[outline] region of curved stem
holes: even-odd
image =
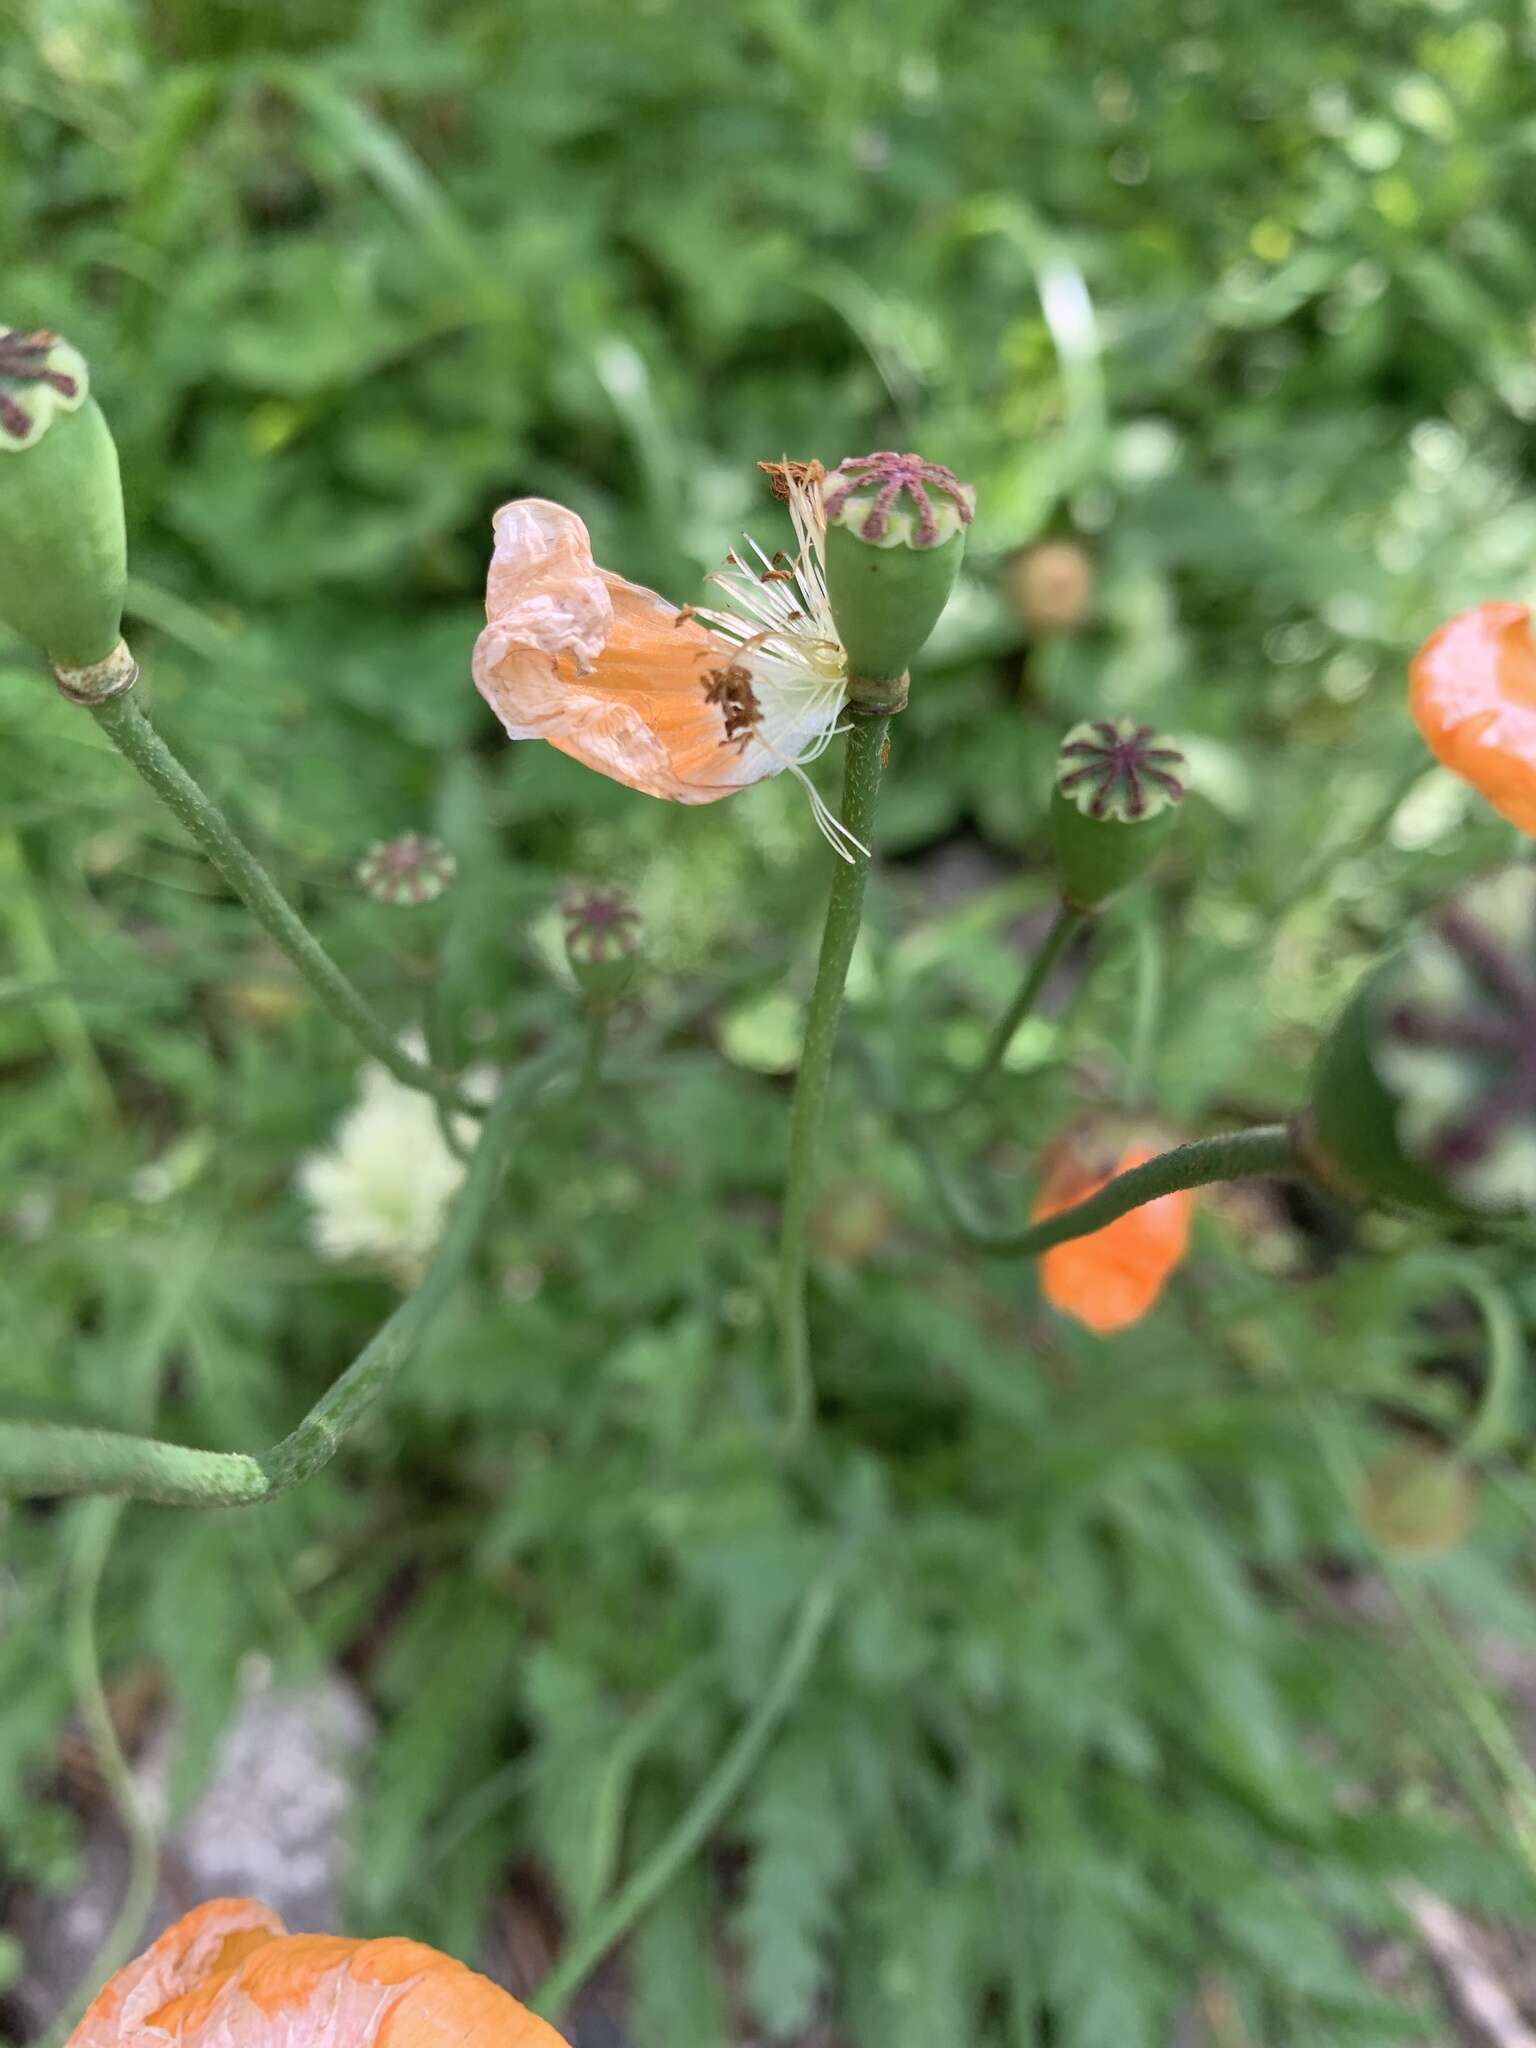
[[[331,1460],[345,1438],[372,1409],[410,1357],[465,1272],[498,1187],[517,1124],[517,1113],[532,1086],[564,1057],[553,1053],[527,1065],[508,1083],[487,1116],[460,1194],[419,1287],[390,1317],[292,1432],[271,1448],[256,1455],[203,1451],[144,1437],[83,1428],[0,1422],[0,1495],[118,1494],[180,1506],[242,1506],[262,1503],[303,1482]]]
[[[1429,1276],[1449,1281],[1464,1292],[1480,1316],[1488,1345],[1488,1366],[1478,1406],[1459,1448],[1468,1459],[1494,1455],[1508,1447],[1518,1434],[1521,1389],[1525,1370],[1525,1347],[1520,1317],[1508,1293],[1471,1257],[1449,1253],[1433,1261]]]
[[[1018,1029],[1031,1014],[1053,970],[1085,915],[1064,901],[1059,904],[1051,924],[1013,1000],[995,1026],[978,1066],[963,1084],[955,1099],[955,1107],[974,1099],[1002,1065]]]
[[[993,1234],[974,1248],[996,1255],[1036,1257],[1054,1245],[1094,1233],[1132,1210],[1168,1194],[1233,1179],[1297,1174],[1300,1170],[1290,1130],[1286,1125],[1269,1125],[1198,1140],[1173,1148],[1130,1170],[1115,1176],[1089,1198],[1020,1230]]]
[[[800,1438],[810,1420],[814,1402],[805,1311],[805,1291],[817,1150],[848,968],[859,931],[869,863],[865,858],[838,863],[830,894],[791,1113],[777,1284],[780,1356],[787,1392],[786,1438],[792,1444]],[[852,837],[870,845],[890,722],[889,716],[855,715],[847,737],[841,819]]]
[[[127,1880],[119,1908],[90,1965],[86,1980],[77,1989],[45,2048],[56,2048],[100,1984],[126,1961],[144,1930],[159,1880],[159,1840],[144,1810],[134,1775],[120,1743],[103,1680],[97,1638],[97,1610],[101,1581],[126,1501],[98,1498],[83,1504],[70,1564],[63,1644],[76,1704],[91,1750],[127,1837],[129,1856]]]
[[[893,1089],[871,1059],[866,1064],[904,1139],[917,1155],[935,1202],[952,1234],[965,1247],[988,1255],[1034,1257],[1057,1244],[1095,1232],[1131,1210],[1163,1195],[1226,1180],[1274,1175],[1298,1176],[1305,1172],[1288,1127],[1276,1124],[1198,1140],[1172,1149],[1112,1179],[1087,1199],[1023,1228],[1001,1228],[985,1218],[950,1173],[940,1154],[927,1121],[895,1098]]]
[[[403,1051],[390,1029],[328,954],[224,816],[164,742],[131,691],[90,709],[91,716],[154,792],[160,797],[331,1013],[399,1082],[429,1094],[451,1098],[460,1109],[473,1109],[459,1099],[454,1081]]]
[[[711,1832],[751,1775],[806,1680],[834,1612],[842,1573],[840,1561],[813,1584],[799,1611],[778,1666],[755,1707],[674,1828],[581,1933],[534,1994],[532,2004],[556,2018],[590,1972],[643,1915],[708,1839]]]

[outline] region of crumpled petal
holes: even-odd
[[[320,1935],[286,1935],[278,1918],[252,1901],[218,1899],[187,1915],[107,1985],[72,2036],[67,2048],[567,2048],[553,2029],[483,1977],[425,1945],[401,1938],[360,1941]]]
[[[1482,795],[1498,813],[1526,833],[1536,836],[1536,643],[1532,639],[1529,607],[1514,602],[1489,602],[1455,617],[1428,639],[1411,664],[1410,708],[1422,736],[1438,760]]]
[[[586,526],[574,513],[548,501],[524,498],[504,506],[494,515],[495,547],[487,585],[487,624],[476,642],[472,665],[476,685],[513,739],[542,738],[596,771],[648,794],[684,803],[713,802],[780,765],[768,761],[746,773],[741,750],[727,743],[722,709],[706,700],[708,678],[728,657],[701,625],[653,592],[596,567]]]
[[[1187,1251],[1193,1196],[1186,1190],[1160,1197],[1131,1211],[1097,1231],[1051,1248],[1040,1259],[1041,1288],[1051,1305],[1098,1335],[1109,1335],[1133,1325],[1148,1312]],[[1050,1175],[1030,1214],[1040,1221],[1092,1196],[1114,1175],[1089,1175],[1068,1154]],[[1153,1148],[1134,1143],[1121,1154],[1113,1174],[1124,1173],[1156,1156]]]

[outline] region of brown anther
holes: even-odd
[[[744,750],[762,719],[762,709],[754,689],[750,670],[739,662],[705,673],[705,702],[722,710],[726,743]]]
[[[767,476],[774,496],[782,502],[790,502],[792,485],[806,488],[820,485],[826,476],[825,466],[815,458],[804,461],[759,462],[758,466]]]

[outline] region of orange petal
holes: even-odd
[[[177,2048],[566,2048],[553,2029],[487,1980],[425,1945],[399,1938],[364,1942],[319,1935],[284,1935],[276,1918],[248,1902],[222,1901],[189,1915],[108,1986],[72,2038],[68,2048],[151,2048],[151,2042]]]
[[[685,803],[711,802],[768,771],[726,741],[722,710],[705,699],[708,678],[730,655],[689,617],[654,593],[594,566],[587,529],[576,515],[547,501],[526,498],[502,507],[495,516],[496,545],[487,587],[487,625],[475,645],[472,668],[477,686],[512,738],[542,738],[600,773],[649,794]]]
[[[1515,602],[1483,603],[1445,624],[1425,643],[1411,665],[1410,707],[1426,744],[1441,763],[1479,792],[1499,813],[1523,831],[1536,837],[1536,644],[1531,637],[1529,608]]]
[[[68,2048],[119,2048],[140,2038],[140,2029],[150,2016],[180,1994],[235,1965],[253,1950],[283,1933],[282,1921],[266,1908],[250,1900],[218,1898],[194,1910],[163,1933],[144,1954],[118,1972],[98,1996],[71,2037]]]
[[[1089,1235],[1052,1247],[1040,1260],[1042,1290],[1051,1305],[1099,1335],[1108,1335],[1135,1324],[1151,1308],[1187,1251],[1192,1194],[1182,1191],[1154,1199]],[[1095,1194],[1113,1176],[1089,1177],[1069,1154],[1057,1162],[1031,1212],[1036,1221],[1057,1213]],[[1155,1156],[1151,1148],[1133,1144],[1120,1158],[1114,1172],[1123,1173]]]

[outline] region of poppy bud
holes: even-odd
[[[1178,746],[1149,726],[1123,719],[1083,722],[1069,731],[1059,752],[1050,810],[1064,900],[1075,910],[1091,912],[1145,869],[1171,833],[1185,790],[1185,759]]]
[[[87,366],[78,352],[48,330],[0,330],[0,619],[46,652],[67,692],[89,699],[112,693],[132,678],[132,664],[119,638],[127,569],[125,527],[118,458],[107,423],[90,393]]]
[[[640,915],[623,891],[611,888],[585,890],[567,900],[563,910],[565,949],[570,968],[589,1005],[595,1009],[610,1009],[624,994],[637,968],[642,931]]]
[[[852,709],[900,709],[903,692],[859,693],[861,683],[898,682],[926,643],[955,585],[974,508],[975,492],[946,469],[913,455],[885,451],[846,460],[825,479],[822,492],[826,518],[825,570],[829,603],[848,661]]]
[[[1467,1216],[1506,1217],[1536,1210],[1536,1078],[1528,1053],[1536,1038],[1536,869],[1515,865],[1467,885],[1415,928],[1402,948],[1371,970],[1325,1041],[1315,1066],[1304,1143],[1318,1174],[1354,1197]]]

